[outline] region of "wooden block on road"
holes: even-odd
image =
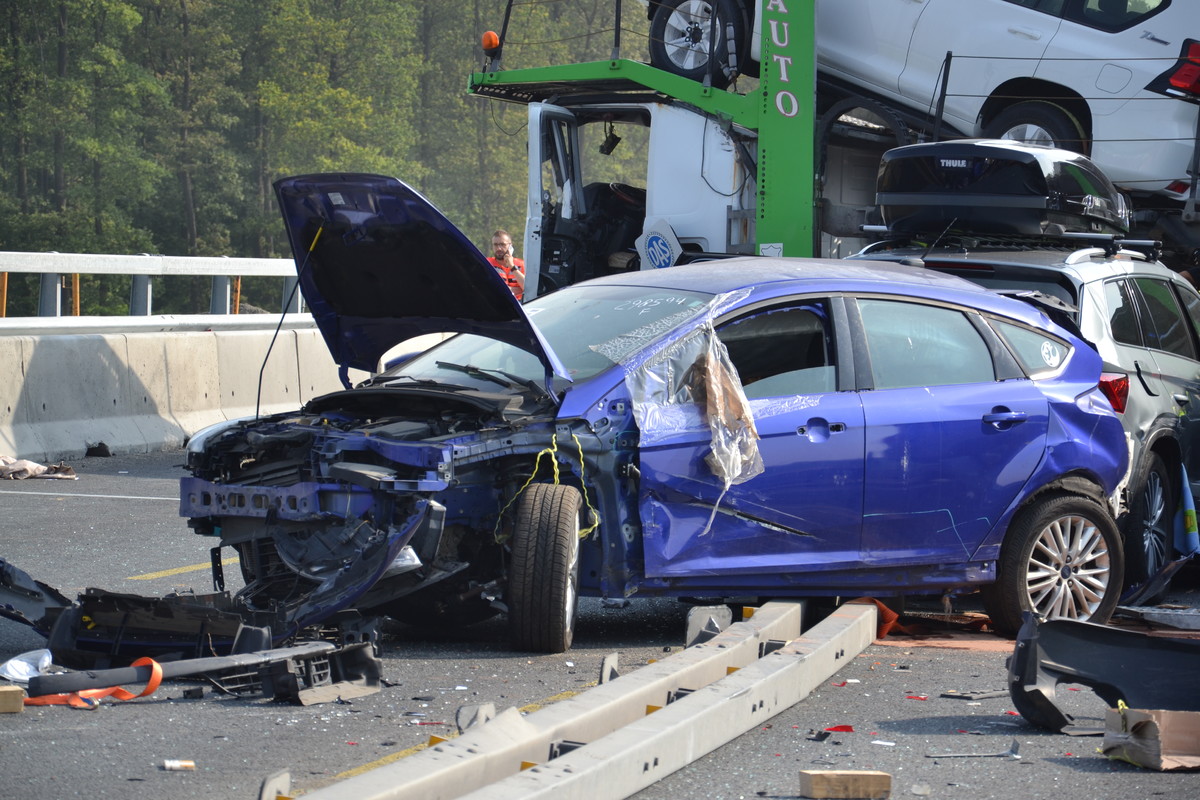
[[[887,772],[868,770],[800,770],[800,794],[804,797],[819,800],[834,798],[845,800],[883,800],[890,797],[891,789],[891,776]]]
[[[14,685],[0,685],[0,713],[13,713],[22,712],[24,705],[25,692],[22,687]]]

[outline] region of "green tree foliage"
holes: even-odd
[[[485,250],[493,228],[508,227],[519,240],[525,216],[525,108],[474,98],[466,93],[467,76],[485,63],[478,39],[485,29],[501,30],[506,0],[445,3],[426,0],[4,0],[0,16],[0,250],[270,257],[289,256],[271,186],[281,176],[320,171],[361,171],[393,175],[417,187]],[[613,42],[613,3],[608,0],[515,0],[506,39],[505,68],[609,58]],[[83,314],[126,313],[129,278],[85,275],[80,280],[80,306]],[[154,310],[160,313],[194,313],[208,310],[207,279],[155,281]],[[622,55],[642,58],[647,25],[644,5],[625,0]],[[8,315],[36,314],[37,275],[8,278]],[[274,310],[280,307],[280,281],[260,278],[243,282],[244,304]],[[612,161],[619,174],[623,155]]]

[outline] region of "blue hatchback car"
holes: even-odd
[[[282,638],[348,607],[423,624],[460,624],[507,612],[516,648],[557,653],[571,645],[577,596],[757,597],[928,594],[980,586],[997,626],[1014,630],[1026,608],[1048,616],[1104,621],[1115,607],[1122,574],[1121,541],[1107,505],[1127,467],[1123,427],[1097,386],[1102,365],[1096,352],[1029,303],[1000,296],[958,278],[892,263],[760,258],[734,259],[615,276],[573,285],[521,306],[475,246],[416,192],[395,179],[365,175],[320,175],[285,179],[277,185],[304,295],[338,364],[372,372],[389,348],[430,331],[458,334],[353,388],[316,398],[296,413],[225,423],[192,437],[180,505],[192,528],[237,551],[246,585],[235,598],[244,615]]]

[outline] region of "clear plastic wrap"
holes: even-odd
[[[689,334],[627,370],[626,377],[643,445],[653,445],[706,425],[711,433],[711,446],[705,461],[724,488],[749,480],[763,471],[763,463],[757,447],[758,436],[750,406],[726,349],[714,330],[713,318],[736,297],[726,296],[718,299],[704,323]]]

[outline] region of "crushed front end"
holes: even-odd
[[[522,413],[520,394],[450,393],[417,387],[369,386],[316,398],[298,413],[226,424],[202,433],[189,445],[188,468],[193,477],[181,479],[181,513],[195,532],[220,538],[213,555],[215,588],[225,589],[220,549],[230,547],[238,554],[244,586],[234,594],[235,605],[249,623],[269,627],[278,641],[345,608],[410,620],[445,615],[461,623],[494,615],[491,601],[499,594],[504,568],[500,514],[506,497],[512,497],[528,474],[529,455],[544,447],[553,429],[553,418]]]

